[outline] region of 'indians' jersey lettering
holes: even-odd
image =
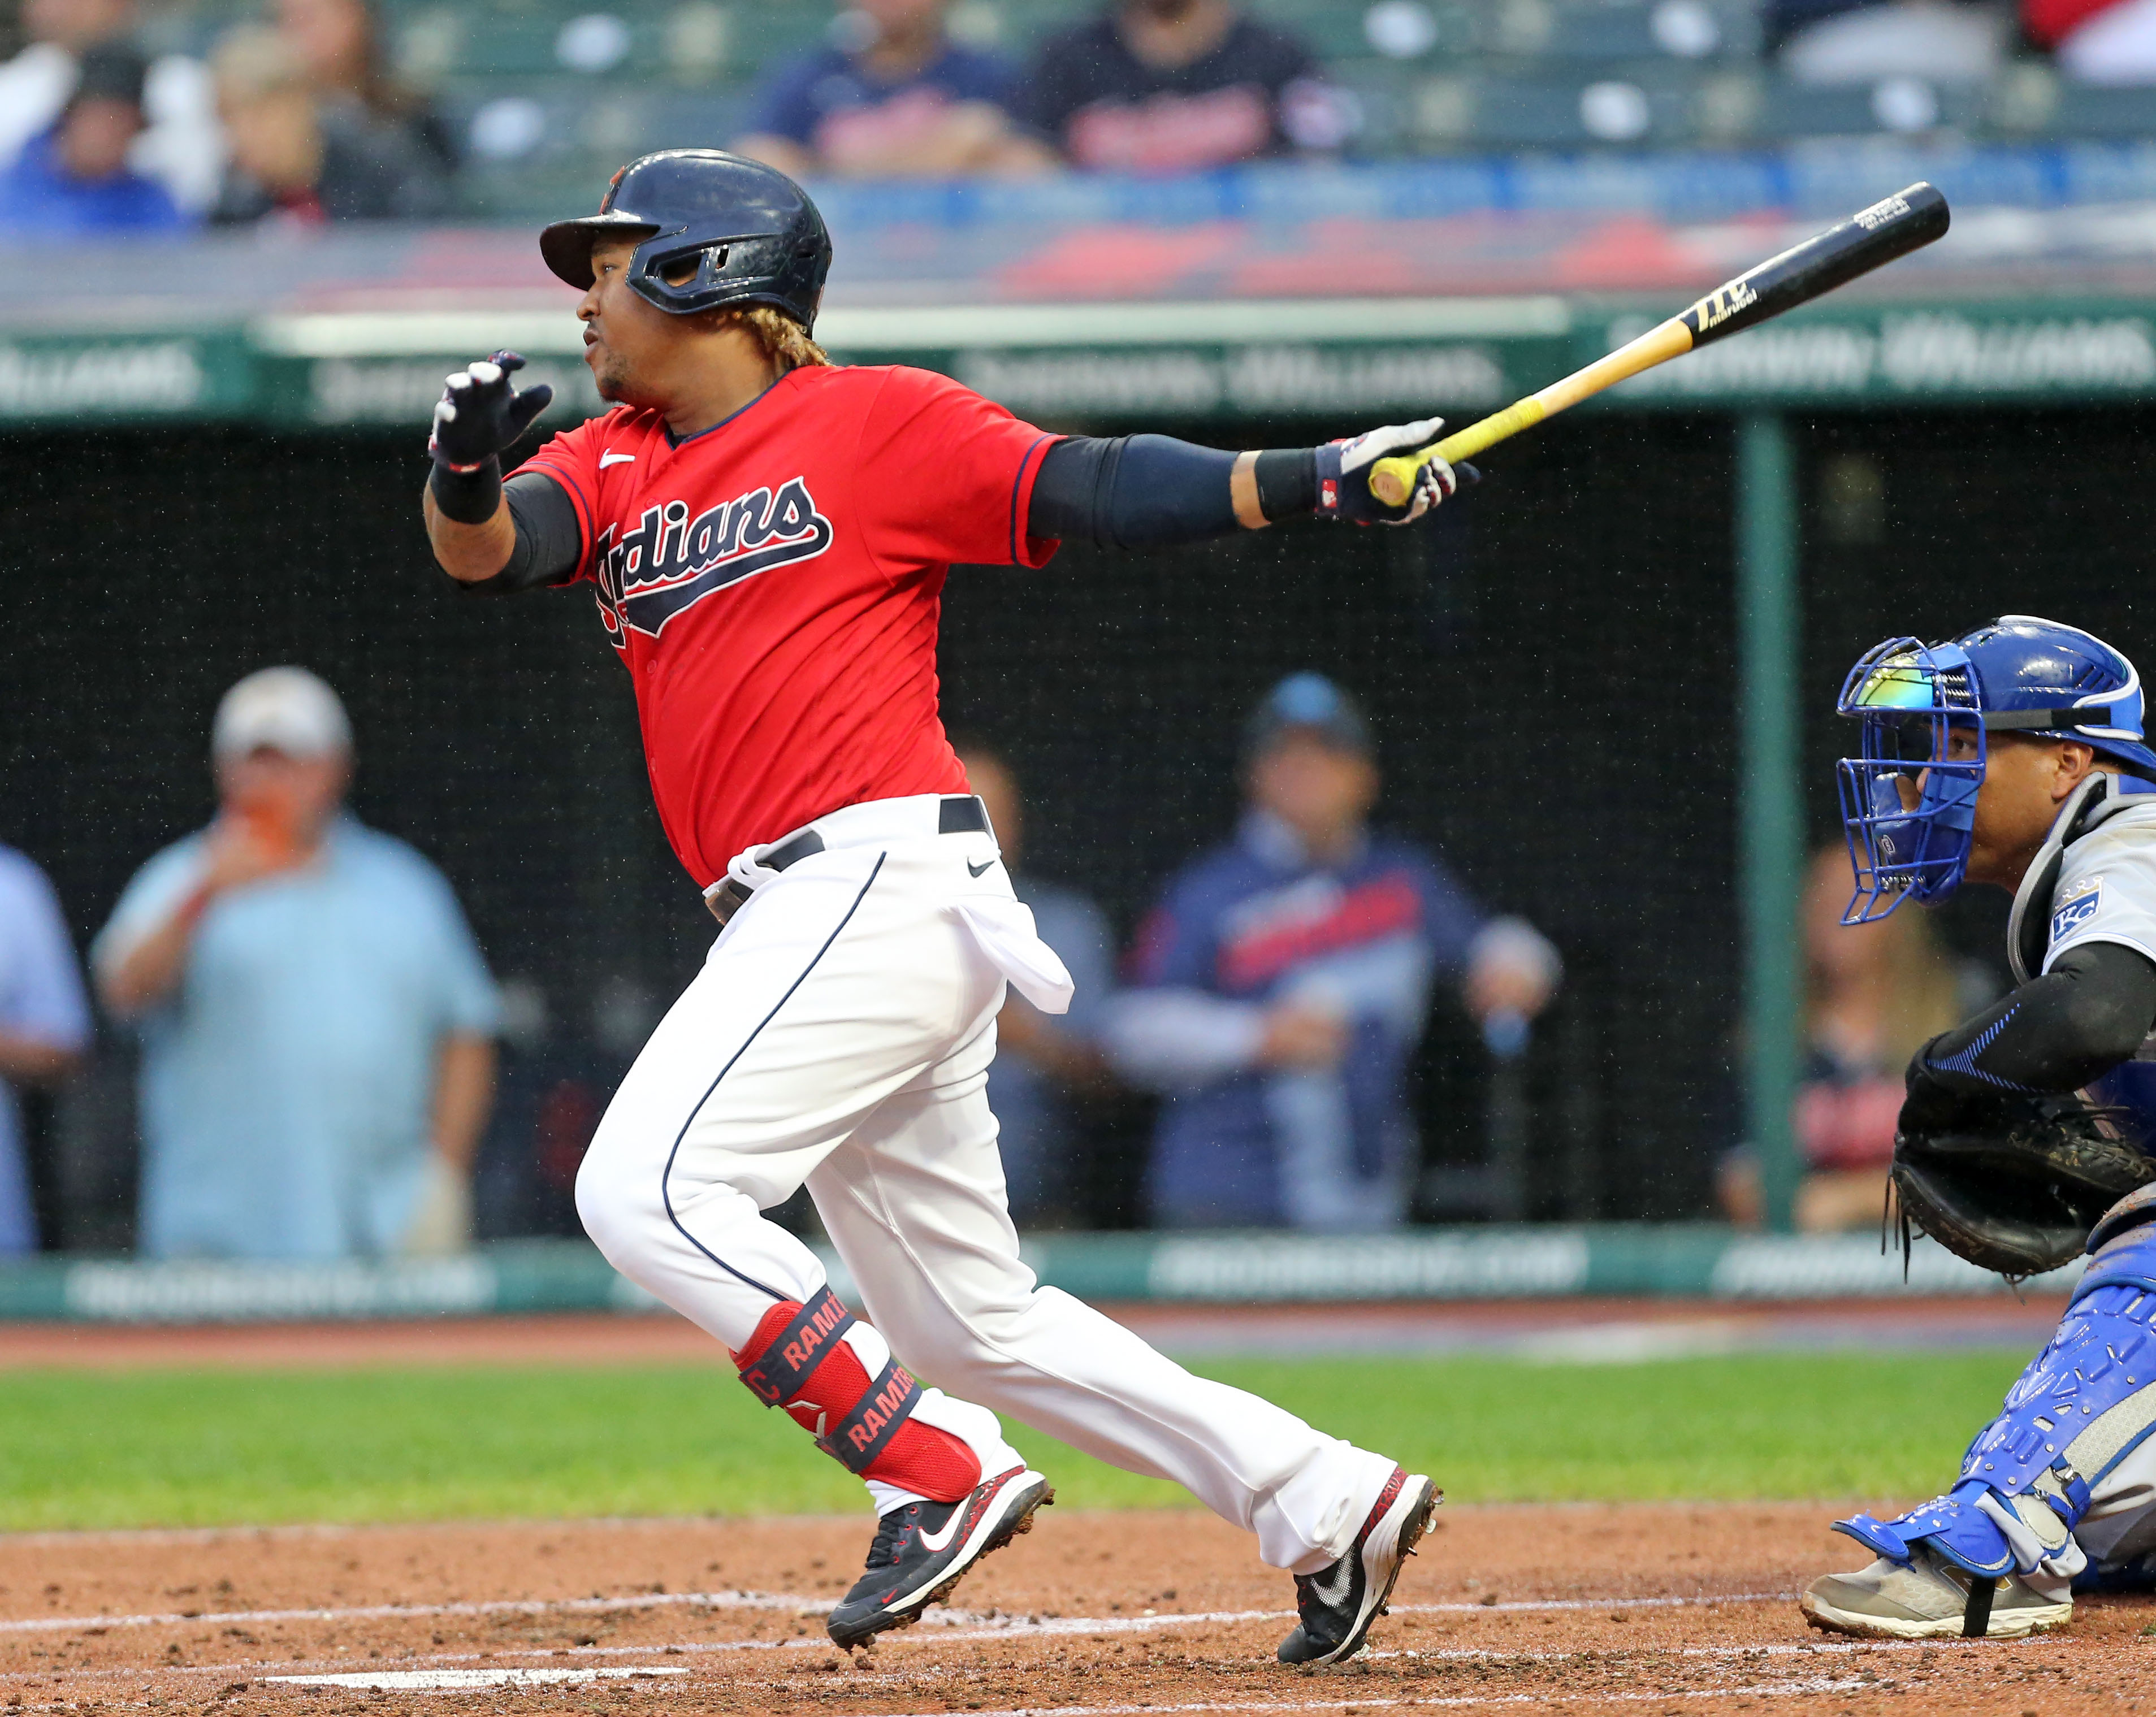
[[[689,503],[675,498],[645,508],[634,527],[618,536],[611,523],[601,531],[593,560],[601,618],[618,648],[625,645],[624,628],[656,638],[670,620],[718,590],[775,566],[819,556],[833,541],[830,521],[817,511],[804,480],[795,476],[773,493],[767,486],[691,515]]]
[[[1056,546],[1024,531],[1033,482],[1052,438],[949,379],[909,367],[812,366],[793,371],[729,420],[678,442],[657,413],[622,407],[550,441],[525,466],[558,482],[578,514],[583,555],[578,576],[592,580],[602,621],[632,679],[655,801],[670,842],[700,886],[716,879],[733,854],[847,805],[879,798],[965,791],[965,778],[940,725],[935,652],[942,585],[952,562],[1044,565]]]

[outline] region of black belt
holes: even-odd
[[[974,795],[944,797],[939,807],[938,834],[989,833],[991,824],[982,801]],[[826,843],[812,827],[773,847],[762,855],[760,863],[773,871],[783,872],[802,860],[826,850]],[[709,910],[721,925],[726,925],[751,895],[752,889],[730,874],[704,897]]]

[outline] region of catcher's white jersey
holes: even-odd
[[[2156,797],[2130,795],[2096,827],[2064,848],[2058,879],[2051,895],[2043,969],[2047,971],[2065,951],[2092,941],[2123,943],[2156,962]]]

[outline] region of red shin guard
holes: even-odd
[[[819,1446],[862,1478],[881,1482],[937,1502],[953,1502],[968,1494],[981,1481],[980,1463],[970,1447],[954,1434],[912,1417],[920,1386],[895,1360],[873,1379],[844,1335],[855,1321],[827,1287],[807,1303],[779,1302],[765,1313],[747,1346],[733,1355],[742,1381],[767,1406],[779,1406],[815,1437]]]

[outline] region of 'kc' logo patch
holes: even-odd
[[[2051,915],[2050,941],[2055,945],[2072,930],[2087,923],[2096,915],[2100,907],[2102,883],[2099,878],[2083,885],[2085,891],[2058,906]]]
[[[817,510],[803,479],[796,476],[777,489],[762,488],[690,517],[687,503],[675,500],[645,509],[635,526],[616,537],[612,525],[600,536],[596,562],[601,617],[618,647],[624,643],[624,628],[656,638],[670,620],[718,590],[780,565],[814,558],[828,550],[834,535],[829,521]]]

